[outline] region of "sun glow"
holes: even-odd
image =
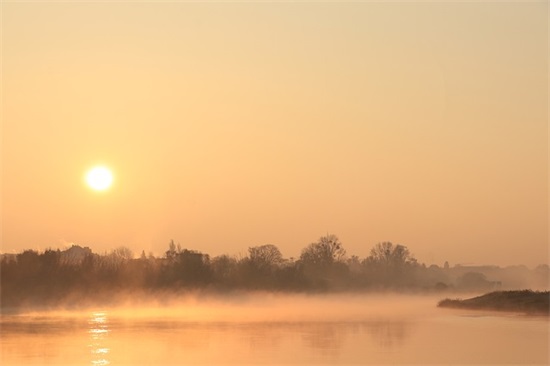
[[[111,172],[108,168],[101,166],[97,166],[88,171],[86,175],[86,182],[91,189],[98,191],[102,191],[108,189],[112,184],[113,180],[113,176]]]

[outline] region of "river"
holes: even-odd
[[[549,318],[515,314],[442,309],[435,307],[434,299],[423,297],[418,301],[408,298],[368,297],[319,297],[264,297],[261,301],[232,299],[229,303],[195,300],[190,302],[142,307],[91,308],[87,310],[30,312],[1,316],[0,365],[125,365],[256,364],[270,365],[289,364],[507,364],[549,364]]]

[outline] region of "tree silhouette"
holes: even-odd
[[[174,261],[175,260],[178,253],[181,252],[181,248],[179,244],[176,246],[173,239],[172,239],[169,244],[169,248],[165,253],[166,258],[170,261]]]
[[[314,265],[320,267],[325,267],[343,259],[346,253],[346,252],[341,243],[336,235],[328,235],[321,237],[316,243],[312,243],[302,250],[300,261],[307,265]]]
[[[239,258],[223,255],[210,259],[209,255],[195,250],[183,249],[171,239],[164,256],[157,257],[143,253],[137,259],[128,248],[119,247],[106,254],[95,254],[89,248],[76,245],[64,250],[47,249],[43,252],[27,250],[17,254],[0,254],[0,307],[31,305],[47,306],[56,304],[95,301],[109,301],[115,294],[135,291],[140,294],[144,291],[152,293],[201,289],[228,291],[238,290],[315,291],[361,291],[379,288],[445,290],[479,290],[492,289],[506,281],[504,285],[508,287],[513,279],[528,275],[541,284],[547,286],[549,269],[548,265],[539,266],[531,272],[524,266],[503,269],[482,267],[467,268],[419,264],[406,246],[389,242],[379,243],[372,248],[368,257],[362,260],[356,256],[345,257],[346,252],[336,235],[327,235],[303,248],[298,260],[284,258],[276,245],[268,244],[248,248],[248,256]]]
[[[368,262],[389,267],[398,268],[408,265],[416,264],[417,260],[412,256],[408,248],[405,246],[398,244],[394,246],[391,242],[382,242],[373,247],[370,252],[370,255],[367,259]]]
[[[417,265],[417,261],[410,252],[407,247],[399,244],[394,245],[390,242],[381,242],[371,249],[370,254],[363,262],[369,274],[376,282],[387,285],[392,284],[402,285],[405,280],[414,281],[411,277],[412,271]]]
[[[222,256],[214,257],[211,261],[211,268],[213,279],[216,282],[220,285],[230,287],[235,286],[238,268],[238,263],[236,259],[227,255],[220,255]]]
[[[342,284],[347,281],[349,269],[344,260],[346,252],[337,236],[333,235],[327,235],[322,237],[316,242],[309,245],[303,249],[299,260],[299,264],[308,282],[308,287],[320,290],[327,290],[333,288],[347,287]]]
[[[209,282],[211,276],[210,263],[210,259],[208,254],[204,254],[197,251],[184,249],[183,251],[178,254],[177,261],[178,275],[185,285],[192,286],[200,284],[205,284]]]
[[[249,253],[249,259],[252,265],[257,268],[262,270],[266,269],[270,269],[274,267],[279,266],[283,261],[283,257],[279,249],[274,245],[271,244],[261,245],[262,246],[251,247],[248,249]]]

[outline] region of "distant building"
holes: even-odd
[[[67,249],[61,252],[61,258],[63,262],[73,264],[81,264],[85,257],[92,254],[91,248],[87,247],[82,247],[78,245],[74,245]]]
[[[16,254],[8,253],[3,253],[5,254],[0,254],[0,261],[5,261],[7,262],[16,261]]]

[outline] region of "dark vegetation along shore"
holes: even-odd
[[[44,251],[26,250],[20,253],[0,254],[0,310],[28,307],[85,306],[95,304],[109,304],[122,297],[137,302],[143,299],[158,299],[165,295],[179,294],[191,291],[211,292],[258,291],[283,292],[349,292],[390,291],[410,293],[426,293],[485,292],[497,290],[524,288],[548,288],[549,266],[544,264],[532,269],[522,266],[501,267],[493,266],[451,266],[446,262],[442,265],[420,263],[405,245],[383,242],[372,247],[368,256],[364,258],[347,254],[340,240],[334,235],[327,235],[303,248],[298,258],[285,258],[276,245],[268,244],[248,248],[247,254],[238,256],[222,255],[214,257],[196,250],[186,249],[171,241],[163,255],[158,257],[144,252],[136,257],[129,248],[121,247],[102,254],[93,253],[90,248],[74,245],[67,249],[48,249]]]
[[[520,291],[499,291],[493,292],[480,296],[464,300],[458,299],[445,299],[439,302],[438,306],[442,307],[463,309],[484,310],[490,310],[519,312],[536,315],[550,315],[550,292],[546,291],[540,291],[522,290]]]

